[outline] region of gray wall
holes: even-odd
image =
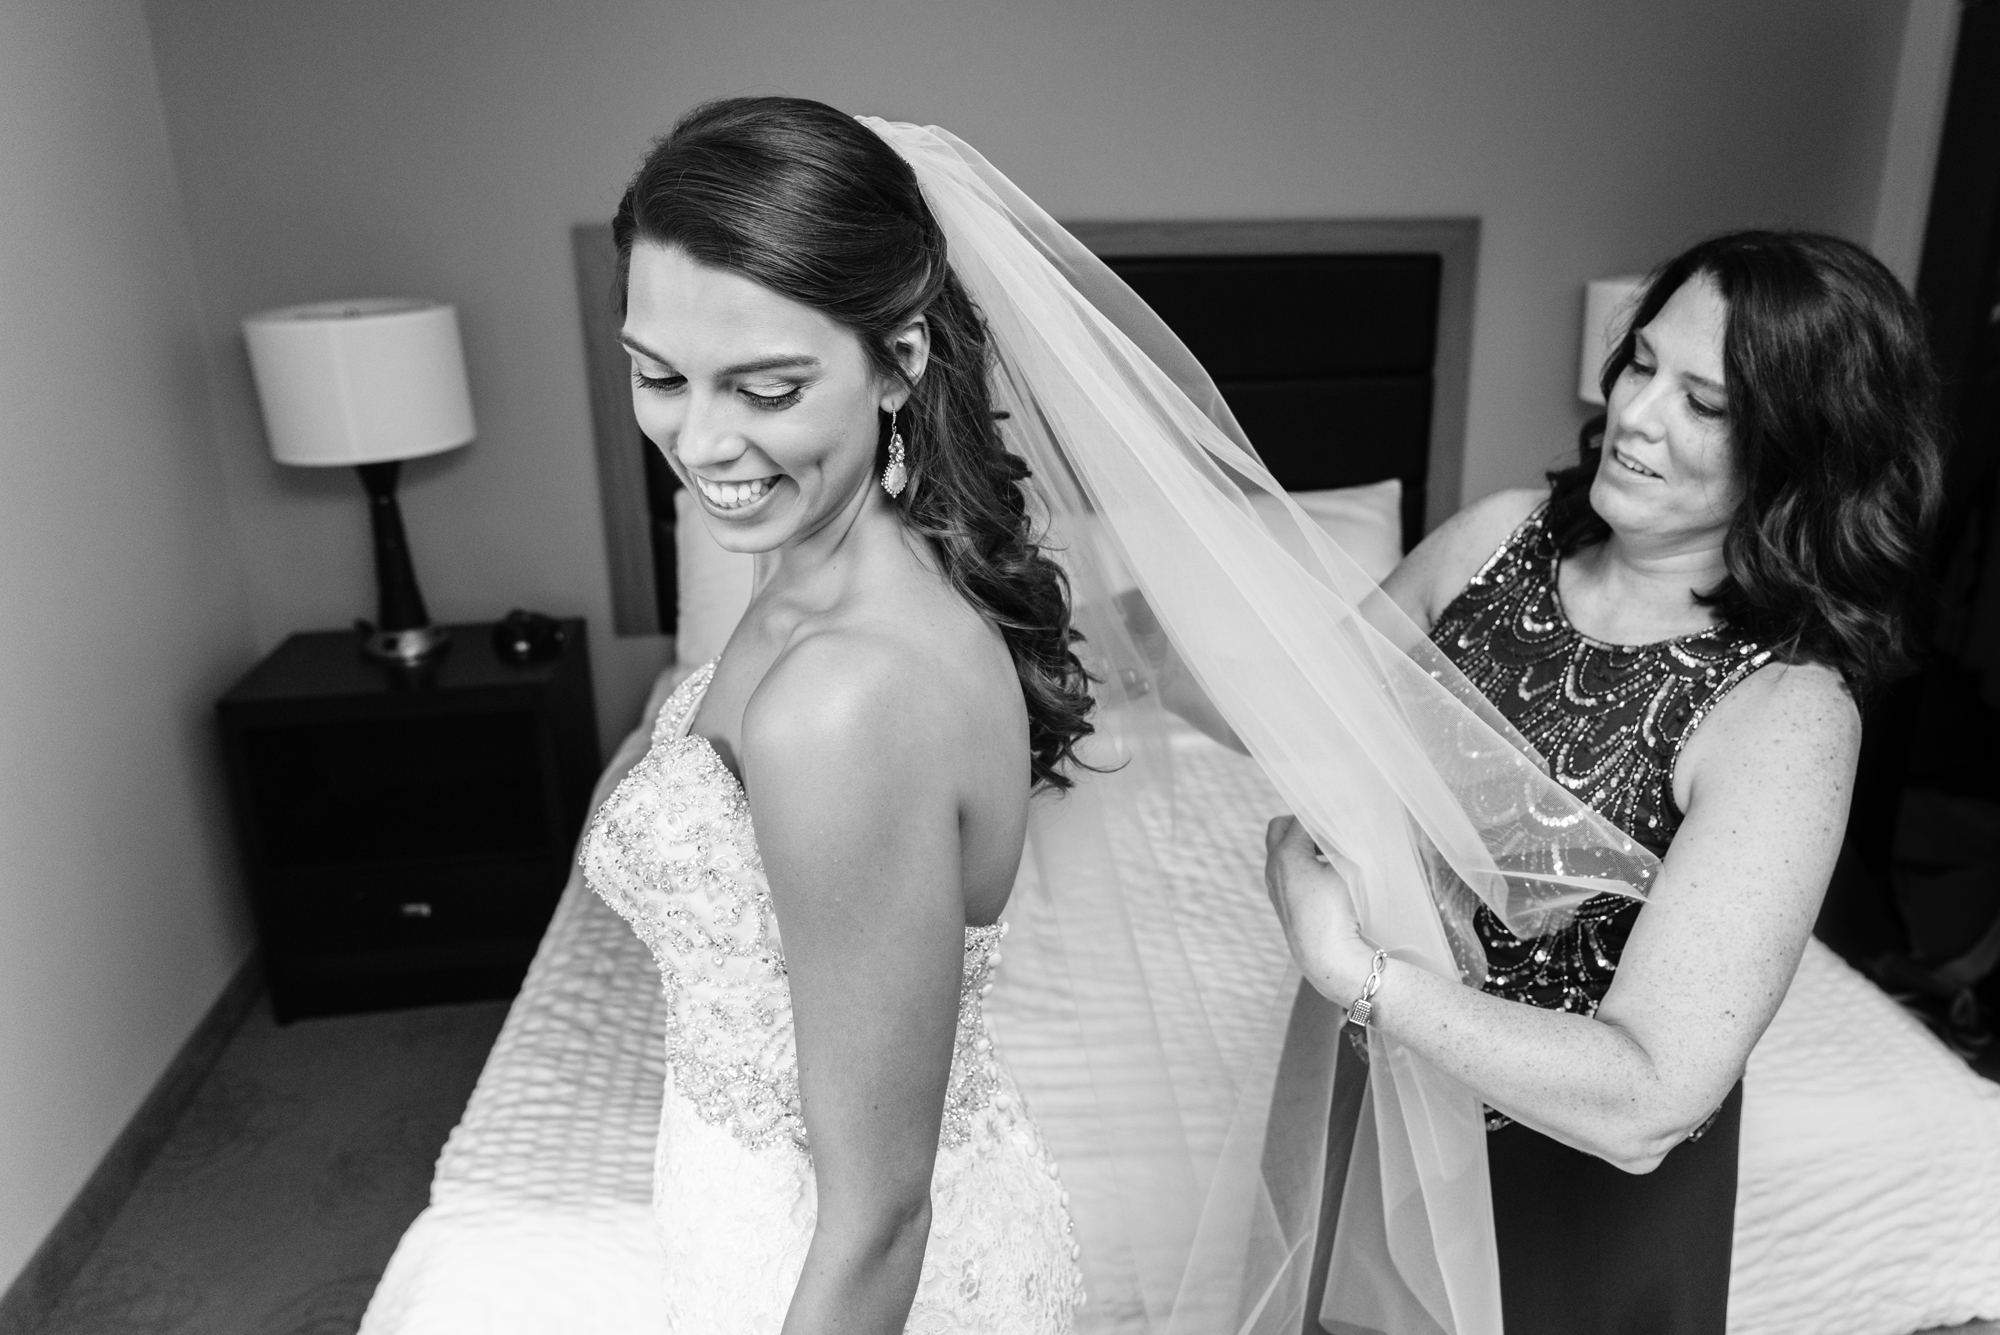
[[[248,948],[217,790],[208,706],[252,655],[251,626],[223,502],[200,310],[142,12],[129,0],[6,0],[0,7],[0,353],[0,754],[0,1289],[17,1273]]]
[[[1059,217],[1078,219],[1480,215],[1483,231],[1464,495],[1528,481],[1572,441],[1581,282],[1645,266],[1705,231],[1741,223],[1802,223],[1865,239],[1873,222],[1905,0],[1507,0],[1202,0],[745,0],[697,5],[645,0],[317,0],[148,0],[221,384],[220,427],[259,645],[301,626],[338,624],[370,607],[367,541],[351,478],[280,469],[265,454],[234,322],[261,306],[340,295],[428,293],[460,304],[483,435],[471,449],[410,468],[405,501],[420,572],[435,613],[473,618],[523,603],[591,617],[606,734],[630,718],[662,646],[609,638],[605,563],[566,236],[571,222],[606,217],[649,137],[700,98],[761,90],[813,95],[849,109],[940,123],[964,135]]]

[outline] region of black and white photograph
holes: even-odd
[[[0,1335],[2000,1335],[2000,0],[0,0],[0,994]]]

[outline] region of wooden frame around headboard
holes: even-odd
[[[573,225],[571,235],[585,364],[606,541],[614,633],[620,636],[673,634],[673,625],[662,625],[658,594],[661,573],[655,567],[651,514],[647,494],[645,451],[650,447],[633,416],[630,361],[617,336],[623,323],[612,229],[608,222]]]
[[[1068,224],[1071,231],[1099,255],[1124,257],[1436,255],[1440,262],[1430,430],[1423,475],[1422,529],[1428,531],[1457,510],[1461,497],[1473,310],[1480,225],[1476,218],[1441,219],[1098,222]],[[608,223],[575,225],[572,240],[607,545],[614,632],[620,636],[673,634],[672,612],[663,610],[660,592],[674,583],[672,544],[648,499],[647,444],[631,414],[628,360],[617,340],[619,317],[615,257]]]

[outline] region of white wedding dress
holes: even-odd
[[[707,741],[687,728],[714,672],[713,662],[690,676],[661,710],[650,750],[602,805],[583,840],[582,865],[588,885],[627,921],[656,958],[667,999],[666,1086],[655,1164],[654,1212],[663,1248],[667,1325],[677,1335],[778,1333],[815,1229],[816,1188],[800,1097],[790,994],[780,935],[743,788]],[[925,1335],[1068,1333],[1082,1291],[1067,1203],[1054,1160],[996,1051],[981,1008],[1005,925],[967,928],[957,1033],[932,1184],[932,1226],[908,1330]]]

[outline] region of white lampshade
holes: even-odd
[[[374,298],[286,307],[249,316],[243,326],[272,453],[282,463],[315,466],[354,465],[414,458],[446,451],[470,442],[476,433],[456,313],[451,305],[423,300]]]
[[[1628,275],[1587,282],[1585,292],[1578,396],[1587,403],[1603,405],[1605,400],[1598,383],[1605,360],[1625,331],[1626,325],[1647,282],[1644,275]]]

